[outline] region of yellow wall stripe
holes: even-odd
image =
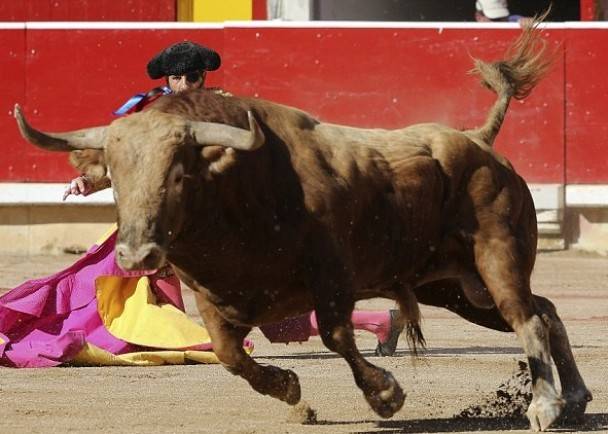
[[[220,22],[230,20],[252,20],[252,0],[192,0],[192,5],[193,21],[198,22]]]

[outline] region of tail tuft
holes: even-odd
[[[419,356],[419,347],[423,350],[426,349],[426,341],[423,335],[420,323],[408,322],[406,325],[406,338],[408,345],[414,356]]]
[[[419,356],[419,349],[426,349],[426,342],[421,327],[422,317],[418,301],[414,292],[411,288],[405,287],[399,287],[397,291],[397,300],[399,305],[401,316],[401,322],[405,331],[406,338],[408,346],[414,356]]]
[[[474,67],[470,72],[480,76],[482,84],[497,94],[498,98],[488,115],[485,123],[481,128],[471,131],[488,144],[492,145],[502,125],[511,98],[522,99],[528,96],[532,90],[551,68],[558,54],[557,50],[549,53],[546,40],[542,39],[540,25],[549,13],[548,10],[541,15],[534,18],[531,24],[524,24],[522,32],[506,51],[504,60],[488,63],[478,59],[474,59]]]

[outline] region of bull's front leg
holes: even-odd
[[[356,384],[362,391],[367,401],[375,412],[382,417],[388,418],[394,415],[403,405],[405,396],[400,386],[391,373],[366,361],[356,347],[351,319],[351,315],[354,308],[354,292],[344,265],[330,260],[325,256],[323,265],[319,267],[314,267],[311,280],[311,285],[315,300],[315,309],[319,332],[325,346],[332,351],[336,352],[346,360],[352,370]]]
[[[237,326],[230,323],[221,316],[216,307],[207,301],[200,293],[196,293],[197,306],[212,340],[214,352],[224,367],[233,374],[241,376],[258,392],[265,395],[269,395],[293,405],[300,401],[301,393],[298,377],[293,371],[281,369],[274,366],[262,366],[255,362],[243,349],[243,340],[252,328]]]

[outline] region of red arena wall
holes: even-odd
[[[566,177],[569,183],[581,184],[608,183],[608,79],[606,73],[608,65],[608,27],[599,29],[569,29],[565,52],[565,111],[566,127],[564,133],[566,143],[567,165]]]
[[[146,61],[162,47],[181,39],[197,40],[218,50],[224,61],[219,71],[209,74],[209,86],[221,86],[234,94],[258,96],[307,110],[322,120],[359,126],[393,128],[417,122],[444,122],[460,129],[480,125],[495,97],[480,86],[476,77],[466,74],[472,67],[471,56],[489,60],[498,59],[520,30],[511,25],[425,25],[380,23],[352,24],[312,23],[295,27],[272,23],[232,25],[165,24],[163,28],[141,24],[118,29],[99,23],[71,23],[67,29],[64,23],[28,23],[0,29],[0,66],[8,78],[0,82],[0,139],[4,152],[0,153],[0,181],[65,181],[75,175],[63,156],[37,150],[19,138],[12,112],[13,103],[20,102],[33,125],[47,131],[72,129],[108,123],[114,118],[110,113],[131,95],[162,83],[149,80],[145,74]],[[527,100],[513,102],[497,143],[498,150],[507,156],[529,183],[606,183],[608,179],[608,158],[606,128],[602,113],[606,113],[608,82],[602,76],[608,56],[601,48],[606,45],[606,32],[551,24],[545,32],[551,47],[559,51],[554,69]]]
[[[480,86],[476,77],[466,74],[472,67],[471,55],[487,59],[498,59],[520,30],[409,28],[328,28],[265,29],[227,28],[225,32],[227,65],[224,83],[227,89],[242,93],[253,92],[261,97],[300,107],[329,122],[368,127],[395,128],[418,122],[442,122],[458,128],[468,128],[482,123],[494,99],[493,94]],[[510,158],[529,182],[564,182],[563,103],[563,73],[562,56],[549,76],[530,98],[514,104],[497,142],[498,149]],[[546,36],[557,49],[564,32],[552,29]]]

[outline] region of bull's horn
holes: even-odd
[[[61,133],[45,133],[32,128],[25,119],[19,105],[15,104],[14,111],[14,115],[17,121],[20,132],[24,138],[33,144],[47,150],[56,151],[71,151],[79,149],[104,149],[105,133],[106,127],[96,127]]]
[[[223,124],[197,121],[190,122],[191,132],[197,144],[204,146],[207,145],[217,145],[224,146],[246,151],[252,151],[261,147],[265,140],[265,136],[251,111],[248,110],[249,130],[239,128]]]

